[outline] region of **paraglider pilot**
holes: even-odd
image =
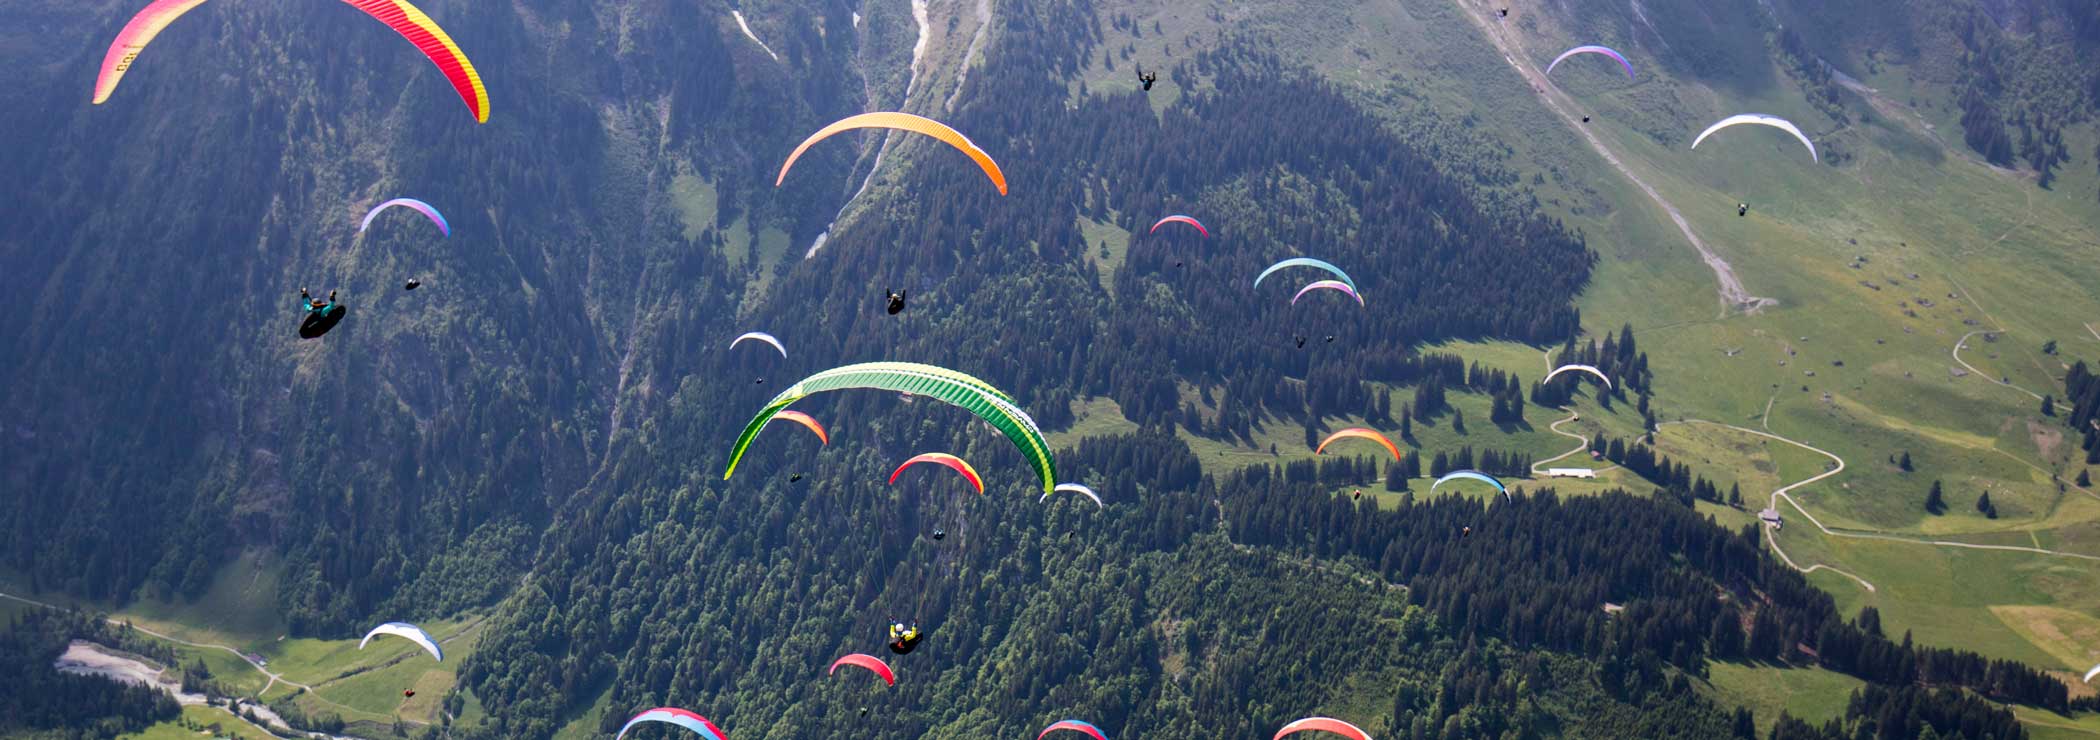
[[[1149,73],[1138,70],[1138,78],[1142,85],[1142,88],[1145,92],[1151,90],[1157,78],[1156,72]]]
[[[302,307],[309,313],[321,313],[336,303],[336,292],[331,290],[326,302],[318,302],[313,299],[306,288],[301,288]]]
[[[887,313],[891,315],[895,315],[901,312],[905,308],[906,292],[887,292]]]
[[[923,635],[915,624],[907,624],[899,622],[891,625],[889,629],[890,640],[888,647],[893,653],[901,655],[907,654],[916,648]]]
[[[1738,208],[1738,213],[1739,217],[1746,216],[1748,207],[1746,203],[1739,203]]]

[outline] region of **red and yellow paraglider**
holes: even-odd
[[[481,80],[470,61],[442,28],[407,0],[343,0],[391,28],[415,45],[439,68],[478,122],[486,122],[488,115],[488,97]],[[93,103],[100,104],[106,101],[144,48],[171,22],[207,0],[155,0],[127,22],[107,51],[95,84]]]
[[[960,474],[981,494],[985,491],[981,476],[967,462],[956,456],[944,453],[924,453],[908,460],[895,469],[889,479],[889,483],[893,484],[906,469],[918,463],[932,463],[948,467]]]

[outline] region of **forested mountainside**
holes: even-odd
[[[1674,470],[1650,476],[1665,495],[1562,496],[1533,487],[1511,500],[1354,501],[1338,493],[1424,462],[1353,459],[1208,470],[1181,434],[1253,441],[1253,428],[1304,426],[1309,440],[1343,417],[1395,422],[1387,389],[1414,385],[1419,400],[1398,413],[1434,415],[1445,388],[1495,395],[1501,425],[1523,422],[1522,404],[1565,405],[1569,391],[1423,351],[1443,340],[1515,340],[1605,367],[1651,428],[1648,364],[1627,331],[1591,346],[1575,304],[1599,258],[1493,160],[1452,159],[1401,135],[1343,88],[1251,38],[1156,63],[1180,94],[1088,89],[1081,78],[1112,21],[1087,1],[1001,0],[983,45],[952,38],[923,58],[899,9],[784,1],[759,8],[688,2],[424,2],[482,67],[493,110],[476,126],[399,40],[330,3],[206,4],[165,35],[109,104],[74,106],[113,26],[131,8],[35,1],[0,9],[0,51],[38,60],[0,99],[8,171],[0,266],[0,400],[0,457],[7,458],[0,570],[31,589],[107,601],[196,598],[240,554],[266,551],[282,565],[275,601],[293,635],[343,639],[378,621],[493,612],[427,736],[535,738],[614,731],[634,710],[669,704],[699,709],[740,738],[1021,736],[1060,716],[1085,716],[1122,736],[1257,736],[1315,709],[1352,716],[1381,737],[1751,737],[1759,721],[1698,686],[1710,660],[1821,667],[1867,681],[1842,717],[1819,728],[1762,717],[1782,737],[2025,736],[2001,700],[2067,711],[2065,685],[2022,664],[1891,638],[1764,553],[1759,530],[1729,531],[1686,506],[1719,490]],[[1106,501],[1034,500],[1035,482],[1000,435],[929,399],[846,392],[797,405],[827,421],[832,440],[765,434],[733,478],[716,474],[750,413],[797,379],[835,365],[882,359],[957,367],[1007,390],[1049,432],[1073,429],[1079,406],[1108,401],[1139,431],[1087,437],[1059,451],[1060,480],[1087,481]],[[779,160],[809,131],[850,113],[891,106],[938,115],[1001,160],[1012,189],[1002,197],[952,150],[907,137],[856,133],[818,144],[776,188]],[[1345,266],[1367,299],[1278,309],[1289,286],[1249,283],[1265,264],[1309,253]],[[842,652],[876,651],[885,624],[922,624],[928,646],[898,660],[895,689],[822,679],[820,667]],[[984,496],[936,484],[881,485],[881,470],[929,449],[962,454],[987,474]],[[446,205],[453,235],[351,226],[365,207],[406,192]],[[294,337],[298,288],[341,291],[350,317],[321,341]],[[1214,234],[1142,233],[1160,213],[1200,210]],[[1753,53],[1714,10],[1711,54]],[[786,357],[727,343],[754,328],[780,336]],[[1664,62],[1688,77],[1726,66],[1697,54]],[[1478,465],[1524,474],[1527,460],[1489,450]],[[908,290],[910,309],[889,316],[880,299]],[[1693,26],[1708,11],[1671,4]]]

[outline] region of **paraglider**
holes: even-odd
[[[415,694],[414,689],[408,689],[404,690],[403,694],[405,698],[412,698]]]
[[[1471,530],[1472,528],[1469,526],[1465,526],[1462,528],[1461,537],[1462,539],[1470,536]]]
[[[364,216],[359,228],[360,233],[364,232],[381,212],[393,207],[405,207],[418,211],[435,224],[444,236],[449,237],[449,223],[434,207],[423,201],[411,198],[398,198],[384,202],[373,208]]]
[[[426,632],[415,625],[403,622],[388,622],[375,627],[364,636],[359,646],[360,651],[376,636],[385,635],[397,636],[410,640],[428,652],[438,661],[443,661],[443,653],[437,642]]]
[[[817,420],[802,412],[790,410],[785,410],[775,415],[774,420],[786,420],[794,422],[807,428],[817,436],[822,444],[828,446],[828,434],[826,430]],[[798,479],[801,477],[798,473],[793,479]]]
[[[827,676],[835,675],[837,670],[843,665],[848,665],[866,669],[884,680],[887,686],[894,686],[896,679],[893,671],[885,662],[873,656],[859,653],[853,653],[838,658],[832,663],[827,671]]]
[[[950,369],[916,363],[874,362],[838,367],[804,378],[772,399],[748,423],[731,450],[724,480],[733,475],[736,465],[767,422],[790,405],[811,394],[853,388],[874,389],[925,395],[969,411],[1001,432],[1019,451],[1039,477],[1045,493],[1054,490],[1056,471],[1049,444],[1032,418],[1015,406],[1011,397],[981,380]]]
[[[984,491],[983,482],[977,471],[965,461],[953,455],[944,453],[924,453],[909,459],[894,470],[888,481],[892,486],[906,468],[918,463],[933,463],[945,466],[961,474],[981,495]]]
[[[887,292],[887,299],[886,312],[890,315],[897,315],[906,307],[906,297],[904,292]]]
[[[1272,740],[1299,732],[1320,731],[1332,733],[1356,740],[1371,740],[1370,736],[1354,725],[1341,720],[1325,717],[1310,717],[1291,722],[1283,727],[1273,736]]]
[[[892,623],[889,629],[890,641],[887,646],[894,654],[903,655],[908,654],[916,648],[924,636],[915,623],[908,625],[901,623]]]
[[[1156,72],[1152,73],[1147,73],[1140,70],[1138,73],[1138,78],[1142,85],[1143,91],[1149,91],[1153,86],[1157,78]]]
[[[1155,233],[1163,226],[1169,223],[1182,223],[1193,227],[1204,237],[1208,237],[1207,229],[1198,221],[1190,216],[1175,214],[1162,218],[1153,224],[1148,233]]]
[[[347,309],[337,302],[335,291],[331,290],[327,301],[315,301],[306,289],[301,288],[301,305],[305,314],[298,332],[300,337],[307,339],[317,338],[331,330],[343,319]]]
[[[1566,372],[1583,372],[1594,376],[1607,387],[1611,387],[1611,382],[1604,372],[1594,366],[1578,364],[1569,364],[1558,367],[1550,372],[1542,379],[1541,384],[1549,382],[1555,377]]]
[[[1326,343],[1333,343],[1336,339],[1336,335],[1328,335],[1324,338]]]
[[[1302,336],[1298,336],[1296,339],[1296,347],[1302,349],[1306,342],[1306,337]]]
[[[1059,721],[1048,726],[1037,735],[1039,740],[1053,732],[1062,730],[1081,733],[1090,736],[1096,740],[1107,740],[1105,734],[1097,727],[1087,722],[1071,719]]]
[[[1507,500],[1511,497],[1505,486],[1498,479],[1475,470],[1459,470],[1450,472],[1439,478],[1432,485],[1432,491],[1445,482],[1460,479],[1468,479],[1487,483],[1503,494]]]
[[[939,528],[935,528],[933,532],[933,539],[937,541],[943,540],[945,537],[945,532]]]
[[[1738,213],[1739,217],[1747,216],[1747,203],[1739,203],[1738,208]]]
[[[1357,427],[1340,430],[1331,434],[1320,442],[1316,448],[1316,454],[1324,454],[1324,449],[1330,444],[1340,439],[1351,438],[1370,440],[1382,446],[1396,461],[1402,457],[1395,444],[1381,434],[1371,429]]]
[[[624,724],[614,740],[621,740],[630,729],[639,724],[646,723],[663,723],[675,725],[689,730],[701,736],[705,740],[727,740],[726,734],[721,731],[706,718],[690,711],[673,707],[661,707],[640,712]]]
[[[1764,114],[1740,114],[1731,116],[1713,124],[1699,134],[1690,147],[1694,149],[1709,136],[1722,129],[1743,124],[1757,124],[1780,129],[1790,134],[1800,141],[1810,151],[1813,161],[1820,161],[1815,146],[1796,125],[1784,119]]]
[[[1101,499],[1090,487],[1081,484],[1071,483],[1060,483],[1053,488],[1053,492],[1071,492],[1080,494],[1093,501],[1098,508],[1105,508]],[[1039,503],[1046,501],[1051,494],[1046,493],[1039,499]]]
[[[1318,259],[1300,257],[1280,261],[1263,270],[1254,281],[1254,287],[1258,288],[1261,281],[1271,274],[1285,268],[1297,266],[1309,266],[1327,271],[1337,276],[1339,280],[1346,284],[1353,290],[1358,289],[1351,278],[1338,267]]]
[[[2097,665],[2086,673],[2085,673],[2082,679],[2082,682],[2090,683],[2095,676],[2100,674],[2100,665]]]
[[[1562,53],[1549,63],[1546,74],[1550,75],[1560,62],[1579,54],[1596,54],[1609,57],[1619,62],[1629,79],[1635,79],[1635,73],[1633,67],[1624,55],[1613,49],[1599,45],[1585,45],[1572,48]]]
[[[1291,304],[1295,306],[1299,299],[1312,291],[1325,289],[1339,291],[1355,299],[1361,307],[1365,304],[1361,295],[1356,292],[1354,288],[1347,284],[1336,280],[1322,280],[1310,283],[1300,289],[1292,299]]]
[[[441,71],[478,122],[486,123],[488,115],[488,96],[472,64],[442,28],[407,0],[343,0],[390,27],[421,50]],[[170,23],[206,0],[155,0],[130,19],[110,45],[96,80],[92,102],[99,105],[108,99],[123,76],[133,65],[141,51]]]
[[[764,332],[748,332],[735,338],[729,348],[733,349],[743,341],[752,340],[768,344],[775,348],[784,359],[787,357],[787,352],[783,344],[774,336]]]
[[[412,291],[421,286],[419,279],[411,278],[404,284],[404,290],[408,291]]]
[[[797,473],[791,475],[789,479],[790,483],[798,482],[804,477],[803,474]]]
[[[843,131],[868,128],[881,128],[908,131],[925,135],[941,141],[969,156],[992,182],[1002,196],[1007,195],[1007,181],[1000,167],[986,152],[953,128],[932,119],[902,112],[873,112],[850,116],[827,126],[808,137],[793,151],[783,164],[776,181],[776,187],[780,186],[794,163],[805,151],[817,142]]]

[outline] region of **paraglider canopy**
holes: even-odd
[[[1360,306],[1364,306],[1364,299],[1351,285],[1335,280],[1323,280],[1310,283],[1299,290],[1290,301],[1293,306],[1303,297],[1314,290],[1332,290],[1344,293],[1357,301]]]
[[[2100,675],[2100,665],[2097,665],[2085,673],[2082,679],[2083,682],[2091,682],[2096,675]]]
[[[1348,438],[1365,439],[1378,443],[1396,460],[1400,459],[1401,455],[1395,444],[1378,432],[1365,428],[1358,427],[1340,430],[1323,439],[1316,448],[1316,454],[1324,454],[1324,449],[1330,444],[1338,440]]]
[[[1091,488],[1081,484],[1071,483],[1061,483],[1054,487],[1053,492],[1071,492],[1078,493],[1093,501],[1098,508],[1104,508],[1102,500]],[[1050,494],[1046,493],[1039,499],[1039,503],[1046,501]]]
[[[393,207],[405,207],[418,211],[435,224],[444,236],[449,237],[449,225],[445,218],[430,204],[413,198],[397,198],[382,203],[370,210],[364,217],[359,228],[359,232],[364,232],[381,212]]]
[[[1204,237],[1208,237],[1207,229],[1198,221],[1190,216],[1175,214],[1163,218],[1153,224],[1148,233],[1155,233],[1164,225],[1170,223],[1182,223],[1193,227]]]
[[[406,0],[342,0],[393,29],[423,52],[441,71],[478,122],[486,123],[488,115],[488,99],[486,91],[472,64],[445,31],[420,10]],[[155,0],[127,22],[107,50],[95,84],[93,104],[101,104],[108,99],[123,76],[133,65],[140,52],[166,27],[183,14],[201,4],[206,0]]]
[[[967,462],[956,456],[944,453],[924,453],[909,459],[894,470],[888,481],[892,486],[906,468],[918,463],[933,463],[948,467],[960,474],[981,494],[985,491],[981,476]]]
[[[1002,196],[1007,195],[1007,181],[1000,167],[985,151],[955,129],[932,119],[902,112],[872,112],[847,117],[827,126],[808,137],[786,159],[776,179],[776,188],[780,185],[796,160],[815,143],[843,131],[866,128],[882,128],[908,131],[932,137],[945,143],[969,156],[992,182]]]
[[[850,388],[869,388],[929,396],[968,410],[1001,432],[1019,450],[1038,475],[1045,493],[1054,490],[1056,472],[1049,445],[1034,420],[1014,405],[1011,397],[977,378],[949,369],[915,363],[877,362],[837,367],[803,379],[778,395],[749,422],[732,449],[723,479],[729,479],[741,457],[768,421],[789,405],[811,394]]]
[[[1487,483],[1503,494],[1507,500],[1510,496],[1506,488],[1498,479],[1475,470],[1460,470],[1450,472],[1440,478],[1432,484],[1432,491],[1445,482],[1460,479],[1468,479]]]
[[[812,417],[802,412],[791,410],[784,410],[774,416],[774,421],[785,420],[794,422],[807,428],[817,436],[822,444],[828,445],[828,433],[820,423]],[[801,476],[798,473],[794,478],[798,480]]]
[[[692,731],[706,740],[727,740],[727,736],[703,716],[683,709],[672,707],[662,707],[639,712],[624,725],[616,736],[616,740],[624,737],[625,733],[638,724],[647,723],[665,723],[675,725]]]
[[[1599,45],[1585,45],[1572,48],[1562,53],[1550,62],[1546,72],[1549,76],[1557,65],[1568,58],[1580,54],[1595,54],[1607,56],[1619,62],[1629,79],[1635,79],[1635,73],[1633,67],[1623,54],[1611,48]]]
[[[403,622],[390,622],[375,627],[365,635],[359,646],[360,651],[376,636],[385,635],[397,636],[410,640],[428,652],[439,661],[443,661],[443,653],[437,642],[430,637],[427,632],[412,624]]]
[[[730,348],[733,349],[743,341],[752,340],[768,344],[775,348],[784,359],[788,356],[783,343],[769,333],[753,331],[740,335],[732,341]]]
[[[1594,376],[1607,387],[1611,387],[1610,379],[1598,368],[1590,365],[1574,364],[1568,364],[1559,367],[1551,371],[1541,382],[1549,382],[1555,377],[1567,372],[1583,372]]]
[[[1792,135],[1808,149],[1814,161],[1819,162],[1819,156],[1814,145],[1809,139],[1794,123],[1778,117],[1762,114],[1739,114],[1718,121],[1700,133],[1695,139],[1690,148],[1694,149],[1709,136],[1722,129],[1745,124],[1756,124],[1780,129]]]
[[[885,681],[886,685],[895,686],[895,676],[892,670],[884,661],[869,655],[858,653],[853,653],[838,658],[832,663],[827,671],[827,676],[834,675],[840,667],[849,665],[862,668],[874,673]]]
[[[1341,720],[1325,717],[1310,717],[1291,722],[1283,727],[1273,736],[1272,740],[1296,733],[1311,731],[1322,731],[1337,734],[1355,740],[1371,740],[1370,736],[1362,730],[1350,723]]]
[[[1308,266],[1324,270],[1336,275],[1339,280],[1347,284],[1353,291],[1357,288],[1352,279],[1339,268],[1330,263],[1312,258],[1301,257],[1282,260],[1272,265],[1261,272],[1254,281],[1254,287],[1258,288],[1261,281],[1271,274],[1285,268],[1297,266]]]
[[[1086,734],[1098,740],[1107,740],[1105,734],[1097,727],[1087,722],[1074,719],[1065,719],[1051,724],[1041,731],[1038,736],[1039,740],[1053,732],[1062,730]]]

